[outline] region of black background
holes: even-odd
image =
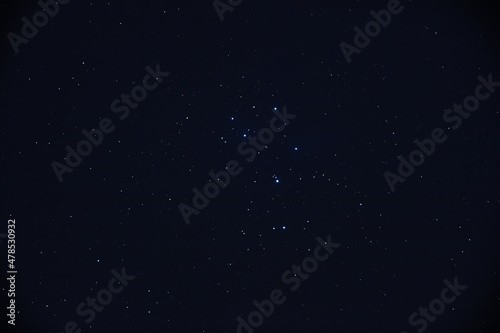
[[[16,218],[16,328],[6,324],[7,284],[2,283],[2,328],[17,332],[62,332],[67,321],[76,321],[83,332],[236,332],[236,318],[256,310],[251,301],[267,299],[275,287],[284,290],[288,299],[254,332],[415,332],[407,317],[439,296],[446,278],[469,286],[425,332],[496,332],[499,325],[499,157],[500,92],[495,92],[456,130],[447,129],[442,117],[445,110],[474,92],[479,74],[500,81],[498,10],[487,1],[403,1],[404,10],[348,64],[338,46],[342,40],[352,45],[356,26],[362,27],[371,20],[370,11],[385,9],[388,1],[244,1],[220,21],[210,1],[71,1],[16,54],[6,37],[9,32],[20,34],[23,16],[31,17],[40,7],[34,2],[1,3],[0,143],[0,205],[1,233],[7,233],[7,219]],[[179,203],[191,204],[193,187],[201,188],[209,179],[207,172],[223,170],[228,160],[244,161],[237,151],[239,143],[270,124],[274,108],[283,109],[298,116],[250,163],[242,163],[243,171],[187,226],[178,210]],[[80,131],[93,129],[102,118],[110,118],[117,128],[59,184],[50,164],[54,161],[64,162],[66,144],[74,147],[83,137]],[[392,194],[383,176],[385,171],[397,172],[399,154],[407,157],[415,147],[413,140],[428,138],[435,127],[444,128],[449,138],[402,184]],[[341,246],[293,293],[281,282],[282,273],[314,251],[316,238],[329,236]],[[171,74],[123,121],[109,109],[111,102],[143,80],[146,66],[157,66]],[[112,270],[124,268],[136,278],[88,325],[75,312],[77,305],[107,286]],[[0,245],[6,256],[6,239]]]

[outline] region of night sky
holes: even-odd
[[[261,1],[239,0],[175,1],[113,1],[43,0],[0,2],[2,40],[0,47],[0,247],[2,252],[1,317],[0,332],[107,333],[303,333],[494,333],[500,328],[500,157],[500,38],[499,10],[485,1]],[[6,309],[15,300],[15,310]]]

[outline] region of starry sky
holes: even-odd
[[[500,87],[498,10],[484,1],[249,1],[90,1],[62,0],[33,37],[23,38],[23,16],[31,25],[40,5],[35,0],[0,3],[2,38],[0,58],[0,248],[6,258],[8,219],[15,219],[16,295],[16,327],[7,323],[7,262],[2,263],[2,332],[186,333],[239,332],[433,333],[496,332],[500,324],[499,247]],[[430,139],[437,128],[447,140],[434,143],[434,151],[421,162],[408,177],[402,177],[397,168],[418,148],[414,141]],[[364,35],[372,13],[399,11],[363,45],[355,27]],[[478,93],[485,97],[476,110],[461,117],[453,106]],[[272,291],[282,291],[282,299],[267,316],[253,303],[273,299]],[[443,303],[442,290],[455,280],[467,289],[455,293],[454,302]],[[418,312],[439,303],[446,305],[430,320]],[[77,147],[88,156],[69,157],[67,147],[78,155]],[[387,173],[400,178],[391,190]],[[305,276],[305,261],[318,264]]]

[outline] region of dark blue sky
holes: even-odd
[[[211,1],[71,1],[59,8],[35,36],[13,48],[8,33],[22,37],[23,17],[31,21],[41,6],[34,1],[0,5],[2,37],[0,72],[0,233],[8,233],[8,219],[15,219],[16,295],[16,327],[7,324],[8,284],[2,285],[2,328],[14,332],[63,332],[68,322],[74,322],[82,332],[206,332],[237,332],[239,315],[248,323],[248,315],[277,288],[287,297],[253,332],[353,332],[495,332],[499,325],[499,161],[500,88],[485,86],[478,76],[500,83],[498,10],[482,2],[448,1],[378,1],[243,1],[219,18]],[[242,168],[205,208],[190,216],[190,225],[186,224],[178,205],[193,205],[193,187],[200,190],[233,159]],[[448,136],[403,182],[397,182],[393,193],[383,173],[398,175],[399,155],[408,160],[417,146],[413,141],[429,139],[438,127]],[[79,165],[64,174],[60,183],[52,164],[66,165],[67,146],[76,151],[86,132],[98,128],[102,119],[114,128],[103,136]],[[391,3],[399,11],[348,63],[339,45],[342,41],[355,47],[355,27],[362,29]],[[282,275],[311,256],[326,236],[340,245],[323,263],[316,258],[317,268],[295,291]],[[271,123],[285,109],[296,116],[249,162],[237,149],[241,143],[259,150],[248,141]],[[467,288],[432,321],[421,314],[409,318],[437,298],[455,277]],[[477,86],[484,97],[477,109],[463,116],[453,108],[468,96],[477,96]],[[109,294],[113,299],[101,308],[88,305],[86,299]],[[443,117],[447,109],[463,121],[458,129]],[[111,106],[116,99],[130,113],[123,120]],[[124,269],[135,278],[122,282],[115,276]],[[7,252],[7,239],[2,239],[0,249]],[[155,68],[170,75],[150,75]],[[77,309],[96,315],[80,315]]]

